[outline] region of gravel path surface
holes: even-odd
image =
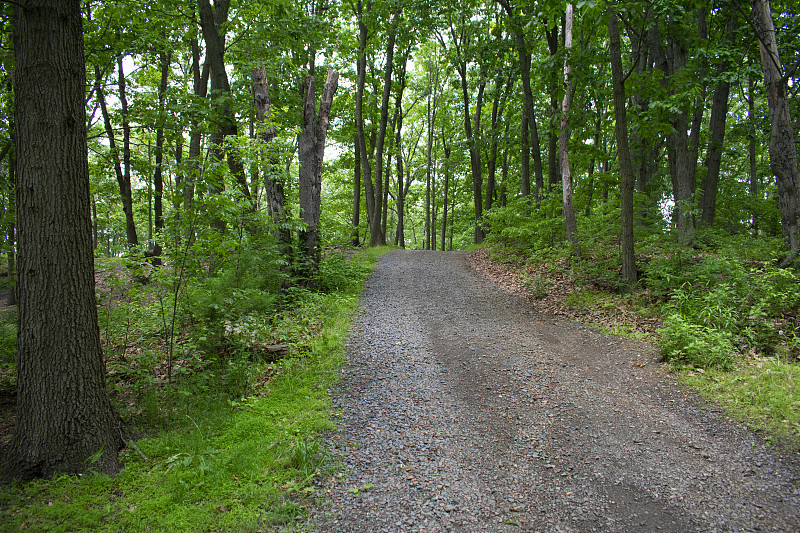
[[[349,344],[349,363],[333,396],[340,411],[340,429],[329,437],[346,468],[345,476],[320,487],[329,496],[314,513],[316,532],[464,532],[673,531],[800,531],[800,462],[796,455],[780,456],[742,427],[703,407],[695,395],[682,392],[656,362],[656,355],[645,345],[599,333],[578,324],[538,314],[522,298],[504,292],[469,268],[465,253],[394,251],[380,261],[367,285]]]

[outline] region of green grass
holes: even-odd
[[[787,444],[795,450],[800,450],[800,364],[786,364],[775,357],[750,364],[742,364],[732,371],[707,370],[703,372],[685,370],[678,373],[681,381],[693,387],[705,398],[713,401],[723,407],[730,416],[746,423],[769,438]]]
[[[98,475],[70,476],[0,487],[0,530],[67,531],[217,531],[245,532],[285,526],[306,515],[314,494],[314,479],[332,468],[333,463],[320,439],[320,434],[333,428],[329,403],[329,388],[334,384],[344,360],[343,343],[358,297],[356,287],[346,293],[336,292],[310,299],[309,321],[320,324],[307,349],[298,356],[273,363],[233,361],[228,365],[243,365],[250,385],[243,396],[231,397],[229,389],[209,386],[215,379],[199,373],[163,393],[149,396],[155,404],[153,418],[162,420],[169,429],[142,440],[122,451],[123,470],[113,478]],[[389,250],[370,250],[360,258],[371,267],[379,255]]]

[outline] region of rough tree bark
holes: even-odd
[[[299,197],[302,221],[307,225],[300,238],[311,271],[315,270],[319,261],[318,231],[321,203],[321,182],[324,151],[333,97],[338,87],[339,72],[329,68],[320,103],[319,114],[316,113],[315,80],[313,75],[307,76],[305,84],[303,127],[298,136],[299,178]]]
[[[353,197],[352,232],[352,236],[351,241],[354,246],[360,246],[360,237],[359,233],[360,221],[361,193],[361,162],[359,148],[359,142],[356,134],[354,137],[354,168]]]
[[[793,263],[800,253],[800,174],[788,96],[788,76],[781,72],[781,64],[769,0],[753,0],[751,3],[756,33],[759,43],[764,81],[770,112],[771,126],[769,152],[770,156],[770,167],[778,182],[779,198],[783,235],[789,244],[790,254],[781,264],[785,266]]]
[[[14,53],[17,76],[14,81],[16,135],[20,294],[17,381],[17,420],[4,467],[6,476],[24,479],[90,470],[111,474],[119,469],[117,454],[122,444],[118,419],[107,395],[94,292],[88,161],[85,121],[85,65],[80,2],[18,0],[14,6]]]

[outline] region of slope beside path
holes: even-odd
[[[525,299],[504,292],[470,268],[463,252],[394,251],[381,259],[367,285],[349,343],[349,363],[333,396],[341,419],[338,431],[330,435],[331,445],[345,466],[345,475],[327,481],[318,491],[325,496],[314,514],[311,529],[321,532],[362,532],[673,531],[800,531],[800,468],[797,456],[785,456],[767,447],[747,429],[706,408],[694,394],[683,392],[656,362],[656,356],[647,345],[601,334],[581,325],[537,313]]]

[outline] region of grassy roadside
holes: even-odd
[[[97,475],[71,476],[0,488],[0,530],[71,531],[260,531],[278,529],[304,516],[313,495],[313,479],[332,464],[318,440],[319,433],[330,429],[329,391],[344,360],[343,343],[364,279],[342,291],[314,295],[292,314],[293,320],[317,324],[302,353],[276,362],[263,362],[232,358],[216,373],[200,371],[158,396],[159,409],[168,411],[166,429],[130,444],[122,453],[123,470],[113,478]],[[247,381],[246,393],[232,398],[228,391],[212,386],[221,379]],[[372,249],[358,253],[366,274],[387,249]]]
[[[684,277],[673,282],[675,286],[660,285],[672,272],[656,252],[642,258],[656,280],[646,279],[635,291],[621,292],[603,282],[614,277],[613,271],[599,273],[595,267],[585,267],[556,253],[539,255],[501,243],[495,243],[473,253],[473,263],[489,277],[499,281],[510,289],[525,293],[534,305],[542,311],[567,317],[595,327],[605,332],[652,343],[660,348],[665,366],[686,386],[693,388],[710,403],[717,405],[733,418],[747,424],[769,441],[795,451],[800,450],[800,363],[797,359],[796,302],[792,300],[797,277],[786,271],[767,270],[761,265],[746,270],[739,267],[744,261],[721,254],[704,256],[701,261],[684,259],[683,269],[675,268]],[[736,298],[735,284],[742,284],[745,296]],[[775,284],[760,281],[762,277],[780,278]]]

